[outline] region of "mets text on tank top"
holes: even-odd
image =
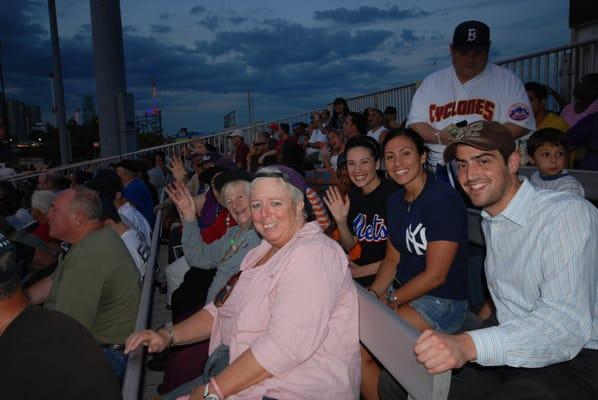
[[[353,229],[358,241],[375,242],[385,241],[387,238],[387,228],[384,219],[380,217],[377,213],[373,215],[370,224],[367,223],[367,215],[359,212],[354,219],[352,225],[353,225]]]

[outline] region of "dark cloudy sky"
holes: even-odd
[[[134,94],[138,115],[151,106],[151,80],[156,77],[165,130],[172,134],[181,126],[191,130],[212,131],[222,128],[222,117],[233,109],[237,110],[239,123],[247,122],[247,89],[254,92],[255,117],[259,120],[270,120],[320,107],[338,96],[348,97],[411,82],[449,64],[448,47],[454,26],[463,20],[478,19],[489,24],[492,30],[492,59],[499,60],[566,44],[569,40],[568,19],[568,0],[405,0],[401,1],[311,0],[211,0],[199,1],[177,0],[123,0],[121,5],[128,90]],[[51,95],[48,74],[51,70],[47,0],[4,0],[0,13],[1,58],[8,98],[41,105],[44,120],[54,122],[50,113]],[[82,96],[95,93],[93,57],[91,44],[89,0],[56,0],[68,114],[82,105]]]

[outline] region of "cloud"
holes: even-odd
[[[400,36],[402,40],[408,43],[414,43],[422,40],[423,38],[419,36],[415,35],[414,31],[410,29],[403,29],[401,32]]]
[[[216,16],[207,16],[206,18],[201,21],[198,22],[198,24],[207,28],[212,31],[214,31],[218,28],[220,27],[220,18]]]
[[[371,52],[392,35],[391,31],[378,29],[374,30],[341,30],[337,31],[321,28],[312,28],[282,20],[263,20],[262,27],[241,31],[219,31],[214,40],[196,42],[196,48],[199,53],[214,57],[227,55],[238,58],[250,66],[269,69],[279,65],[308,62],[314,62],[318,64],[326,64],[344,58],[352,56],[361,56]]]
[[[159,17],[162,20],[167,20],[169,19],[174,15],[166,12],[165,13],[161,13]]]
[[[151,33],[158,34],[164,34],[168,33],[172,31],[172,27],[165,25],[158,24],[154,25],[151,25],[150,30]]]
[[[190,14],[194,15],[198,15],[203,13],[206,9],[206,7],[199,5],[198,5],[191,8],[190,13]]]
[[[357,9],[348,9],[344,7],[333,9],[313,12],[315,20],[330,20],[339,23],[353,24],[358,23],[372,22],[382,20],[401,20],[426,16],[430,13],[413,8],[414,9],[401,9],[395,6],[386,9],[370,6],[362,6]]]
[[[122,29],[123,31],[123,33],[136,33],[138,32],[137,28],[131,25],[124,25]]]

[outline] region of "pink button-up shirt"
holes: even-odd
[[[253,268],[256,263],[272,246],[265,241],[247,254],[240,267],[243,272],[224,306],[232,309],[232,315],[227,312],[226,322],[222,324],[218,309],[211,304],[204,308],[215,317],[210,344],[210,354],[223,340],[230,343],[230,357],[231,363],[249,348],[260,365],[271,373],[271,377],[226,399],[261,399],[263,395],[281,399],[359,399],[360,365],[358,326],[358,304],[356,290],[347,265],[347,257],[339,245],[324,234],[315,221],[306,225],[264,265]]]

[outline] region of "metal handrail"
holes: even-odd
[[[162,151],[170,155],[175,154],[180,154],[184,146],[188,143],[198,140],[202,140],[209,143],[222,142],[226,135],[235,130],[241,130],[252,137],[255,135],[255,130],[258,126],[263,125],[263,122],[256,122],[256,123],[228,128],[221,131],[200,137],[196,137],[174,143],[170,143],[151,147],[136,151],[108,157],[98,158],[88,161],[79,162],[57,167],[41,170],[34,173],[23,173],[10,177],[0,179],[1,180],[8,180],[15,182],[27,179],[34,178],[46,173],[66,173],[75,170],[88,169],[94,170],[93,167],[105,167],[112,163],[128,158],[136,159],[146,154],[150,154]],[[228,141],[222,143],[217,143],[219,147],[228,150]]]
[[[149,323],[149,314],[151,307],[151,300],[155,270],[158,262],[159,246],[161,233],[162,209],[160,209],[157,214],[152,236],[151,251],[144,280],[138,308],[137,318],[134,331],[139,331],[147,328]],[[140,346],[137,350],[129,354],[122,387],[121,392],[124,400],[138,400],[142,373],[144,368],[144,347]],[[165,192],[162,192],[160,198],[163,202]]]

